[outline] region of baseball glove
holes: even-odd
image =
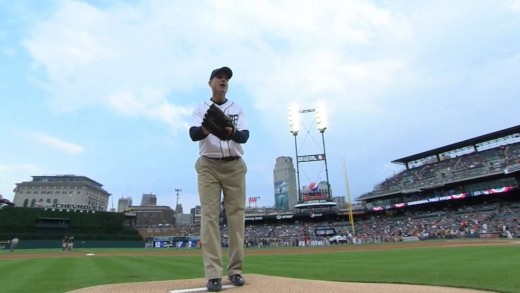
[[[214,104],[212,104],[205,114],[202,124],[202,126],[212,134],[216,136],[222,140],[229,140],[232,138],[235,131],[235,128],[232,121],[230,117],[225,114],[221,109]]]

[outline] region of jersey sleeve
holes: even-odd
[[[198,127],[201,126],[202,122],[203,122],[204,116],[208,108],[204,103],[195,108],[192,114],[192,125],[190,126],[194,126]]]
[[[248,125],[248,121],[247,116],[245,112],[241,107],[240,109],[239,120],[237,124],[237,129],[242,130],[249,130]]]

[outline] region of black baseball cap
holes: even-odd
[[[218,68],[212,71],[210,76],[209,80],[211,80],[217,75],[221,73],[223,73],[227,75],[230,80],[233,74],[232,70],[228,67],[220,67],[222,68]]]

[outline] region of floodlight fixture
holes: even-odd
[[[299,131],[300,123],[300,113],[298,105],[294,103],[293,103],[289,105],[288,113],[289,123],[289,127],[290,131],[293,135],[297,135]]]
[[[322,101],[317,101],[316,104],[315,109],[316,115],[316,119],[318,130],[323,133],[327,128],[327,113],[324,102]]]

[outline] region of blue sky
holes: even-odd
[[[316,100],[324,101],[328,114],[328,128],[325,133],[329,178],[334,196],[346,195],[346,167],[351,198],[357,197],[403,167],[389,163],[395,159],[519,124],[520,86],[520,1],[165,1],[0,1],[0,194],[11,200],[16,183],[31,180],[31,176],[66,174],[84,175],[99,182],[113,195],[115,208],[119,197],[131,196],[137,205],[143,193],[156,193],[160,205],[175,206],[175,188],[182,189],[180,200],[186,210],[198,204],[195,165],[199,146],[188,138],[192,108],[210,96],[207,80],[212,69],[228,65],[234,72],[227,97],[242,104],[248,114],[251,136],[245,148],[248,167],[247,196],[260,197],[257,206],[273,206],[273,169],[277,156],[295,156],[294,139],[288,128],[288,105],[297,102],[302,110],[313,108]],[[298,141],[301,155],[319,152],[321,138],[311,118],[305,113]],[[301,164],[301,185],[325,179],[323,164]]]

